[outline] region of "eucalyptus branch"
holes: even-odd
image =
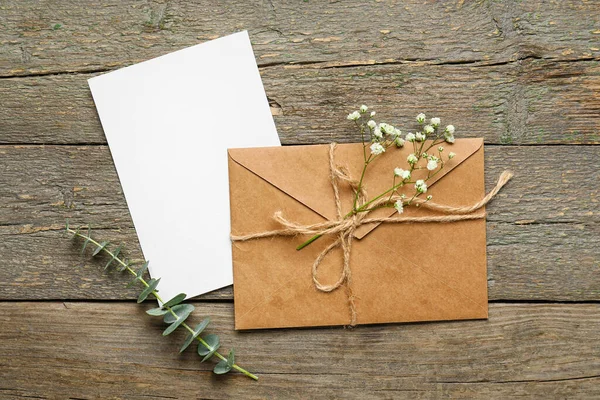
[[[445,148],[438,146],[438,157],[428,153],[430,149],[445,142],[452,144],[455,140],[454,135],[455,129],[453,125],[448,125],[442,132],[439,128],[441,123],[440,118],[431,118],[429,124],[425,123],[425,114],[419,114],[416,119],[421,131],[407,133],[405,138],[401,138],[402,132],[390,124],[384,123],[377,124],[372,118],[376,112],[372,112],[367,116],[368,107],[363,104],[360,109],[349,114],[347,118],[355,123],[360,131],[363,144],[364,166],[355,193],[352,210],[345,215],[344,219],[349,218],[359,213],[372,211],[376,209],[389,206],[393,198],[395,201],[393,206],[400,215],[406,206],[411,205],[414,199],[427,192],[427,182],[441,171],[446,166],[442,154]],[[359,195],[363,189],[365,176],[367,168],[376,158],[384,153],[392,146],[403,147],[406,142],[412,142],[413,152],[407,157],[408,169],[395,168],[392,187],[388,189],[362,204],[359,204]],[[406,196],[404,194],[394,197],[400,187],[414,183],[415,192],[409,200],[405,200]],[[414,171],[428,169],[427,176],[423,179],[419,179],[413,182],[410,179]],[[365,132],[367,128],[370,135],[370,149],[371,153],[367,159],[366,153]],[[297,251],[302,249],[322,236],[316,235],[297,247]],[[382,202],[378,200],[389,194],[388,202]],[[453,158],[455,154],[451,152],[447,155],[447,161]],[[417,165],[423,160],[427,162],[425,166]],[[396,185],[396,177],[403,179]],[[432,196],[428,195],[425,201],[431,200]],[[369,208],[374,202],[378,202],[376,206]]]
[[[132,268],[133,263],[126,259],[119,257],[122,245],[113,250],[109,249],[110,242],[99,242],[93,239],[89,227],[86,234],[81,233],[80,229],[71,229],[67,220],[66,232],[74,238],[80,238],[84,240],[82,247],[82,255],[89,243],[94,246],[93,257],[105,252],[110,258],[104,268],[105,270],[114,264],[119,272],[126,272],[135,277],[128,286],[138,283],[144,287],[138,298],[138,303],[144,302],[151,294],[163,305],[145,312],[152,316],[162,316],[165,323],[170,324],[163,333],[163,337],[175,331],[180,326],[187,330],[188,334],[180,352],[184,351],[195,340],[199,342],[197,351],[199,355],[203,357],[202,362],[206,361],[214,356],[220,360],[212,371],[217,374],[225,374],[233,369],[257,381],[258,377],[236,364],[234,351],[232,348],[226,357],[217,351],[220,347],[220,341],[218,336],[214,334],[208,334],[203,339],[200,335],[210,323],[210,318],[206,318],[193,329],[190,325],[185,322],[195,308],[193,305],[181,303],[186,299],[186,294],[182,293],[165,302],[160,296],[157,289],[160,278],[147,281],[143,278],[148,266],[148,261],[144,262],[142,266],[137,271]]]

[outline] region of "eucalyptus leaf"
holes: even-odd
[[[87,246],[90,241],[90,237],[86,238],[81,249],[81,250],[80,254],[83,255]]]
[[[122,248],[122,245],[120,245],[112,252],[112,256],[111,258],[107,263],[104,268],[105,269],[107,269],[117,258]]]
[[[158,307],[160,308],[155,308],[147,310],[146,312],[148,315],[155,316],[160,316],[164,315],[170,311],[167,309],[162,308]]]
[[[139,279],[136,275],[136,277],[128,283],[126,287],[128,288],[134,286],[138,281],[139,283]]]
[[[203,330],[207,327],[210,322],[210,318],[206,317],[202,322],[198,324],[194,330],[194,334],[189,333],[186,338],[184,343],[180,350],[180,353],[184,351],[193,341],[198,335],[200,335]]]
[[[86,237],[81,250],[81,254],[83,255],[86,248],[89,243],[90,243],[91,239],[91,231],[89,227],[88,228],[87,237]]]
[[[149,261],[145,261],[138,271],[137,270],[136,274],[138,278],[142,278],[145,272],[148,268]]]
[[[206,317],[202,322],[198,324],[194,330],[195,332],[195,336],[198,336],[210,323],[210,317]]]
[[[174,331],[186,320],[190,313],[186,313],[188,314],[180,315],[178,319],[171,324],[163,333],[163,337],[164,336],[168,335]]]
[[[180,293],[168,301],[162,306],[165,307],[171,307],[176,305],[180,303],[186,298],[186,294],[184,293]]]
[[[231,371],[231,367],[228,363],[228,360],[221,360],[220,362],[216,364],[213,370],[214,374],[225,374]]]
[[[118,271],[120,272],[124,272],[130,265],[130,261],[126,259],[124,259],[124,265],[120,264],[119,268],[118,266]]]
[[[148,283],[148,285],[140,294],[137,301],[139,303],[143,302],[156,288],[157,287],[160,280],[160,278],[156,279],[151,279]]]
[[[164,318],[164,322],[169,324],[174,322],[183,317],[186,318],[190,315],[190,313],[194,311],[195,307],[190,304],[181,304],[171,308],[173,313],[167,313]],[[174,312],[177,316],[173,315],[173,314]]]
[[[214,334],[208,334],[203,339],[206,345],[199,343],[198,348],[198,354],[204,357],[202,361],[203,362],[210,358],[217,351],[220,346],[220,341],[218,336]]]
[[[129,282],[127,286],[128,288],[133,286],[142,279],[144,274],[148,267],[149,261],[145,261],[138,271],[136,272],[136,276],[133,280]]]
[[[96,256],[108,245],[109,245],[110,242],[106,241],[102,242],[101,242],[99,246],[95,249],[92,255],[92,256]]]
[[[214,354],[220,348],[220,344],[216,347],[205,356],[201,361],[202,362],[203,362],[211,358]]]
[[[235,361],[235,353],[233,348],[232,348],[229,353],[228,357],[227,358],[227,364],[230,368],[234,365]]]

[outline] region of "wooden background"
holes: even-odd
[[[0,398],[88,399],[367,398],[600,398],[600,145],[600,1],[429,1],[198,1],[146,1],[114,0],[101,2],[0,0]],[[198,298],[196,316],[211,315],[226,347],[235,346],[239,363],[261,376],[258,383],[237,374],[219,377],[191,351],[179,356],[180,339],[160,337],[161,326],[143,314],[152,304],[136,305],[136,291],[123,289],[124,280],[117,275],[103,276],[97,263],[81,257],[61,231],[68,216],[74,224],[92,223],[99,238],[125,242],[132,256],[140,256],[139,246],[86,81],[92,76],[243,29],[248,29],[281,139],[285,145],[357,140],[344,115],[363,102],[376,107],[380,117],[402,126],[421,110],[457,125],[457,137],[485,137],[488,188],[505,167],[514,170],[517,176],[488,209],[488,250],[490,317],[488,321],[404,324],[343,329],[297,329],[234,333],[231,288]]]

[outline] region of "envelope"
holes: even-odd
[[[349,284],[355,299],[357,324],[476,319],[484,319],[488,317],[487,292],[485,210],[476,211],[481,218],[447,223],[431,222],[370,224],[356,229],[350,256],[351,280]],[[235,324],[237,330],[272,328],[347,325],[351,321],[347,291],[342,288],[327,293],[317,290],[312,279],[312,266],[316,257],[336,238],[324,236],[298,252],[295,248],[310,237],[298,235],[274,237],[232,242]],[[329,171],[329,145],[324,145],[228,149],[231,226],[232,235],[242,235],[280,229],[281,225],[272,218],[279,210],[286,219],[302,224],[311,224],[336,219],[336,209]],[[445,151],[457,153],[434,178],[430,179],[428,193],[436,203],[457,206],[472,205],[484,196],[484,160],[483,139],[457,139],[454,144],[444,144]],[[414,150],[408,145],[400,149],[390,148],[369,165],[364,180],[369,199],[392,187],[394,167],[407,168],[406,158]],[[359,177],[363,166],[363,144],[338,144],[334,156],[336,165],[345,166],[351,177]],[[339,248],[332,251],[320,265],[318,279],[325,284],[335,283],[342,271],[342,252]],[[339,186],[344,215],[352,209],[353,191],[342,182]],[[434,215],[430,210],[409,206],[398,218]],[[395,209],[385,208],[373,212],[371,216],[393,216]],[[414,171],[413,179],[421,179],[427,174],[426,170]],[[414,187],[405,188],[407,195],[414,193]]]

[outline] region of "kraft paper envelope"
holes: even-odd
[[[354,295],[358,324],[471,319],[487,319],[486,227],[483,210],[478,210],[482,218],[448,223],[387,223],[364,225],[356,230],[350,257],[351,287]],[[350,314],[346,290],[342,287],[330,293],[318,292],[312,281],[312,266],[315,259],[335,237],[322,237],[300,251],[295,248],[309,238],[305,236],[279,236],[232,243],[236,329],[250,329],[342,325],[350,324]],[[329,171],[329,145],[305,146],[229,149],[229,167],[231,230],[233,235],[256,233],[282,228],[272,217],[279,210],[286,219],[303,225],[337,219]],[[445,144],[445,152],[456,152],[456,157],[447,162],[443,170],[427,183],[434,202],[454,206],[472,205],[484,196],[484,156],[482,139],[459,139],[452,145]],[[403,149],[391,148],[369,165],[365,179],[369,199],[391,187],[394,167],[406,167],[406,158],[413,148],[407,144]],[[362,144],[338,144],[335,153],[335,164],[346,167],[353,178],[359,177],[363,166]],[[339,278],[342,267],[342,252],[338,247],[324,259],[319,268],[319,281],[329,285]],[[353,196],[349,187],[341,181],[340,186],[344,214],[351,209]],[[409,206],[399,218],[420,215],[432,215],[432,211]],[[387,208],[372,212],[372,216],[391,216],[396,210]],[[413,173],[413,179],[421,178],[428,173],[424,170]],[[414,189],[411,184],[404,192],[412,195]]]

